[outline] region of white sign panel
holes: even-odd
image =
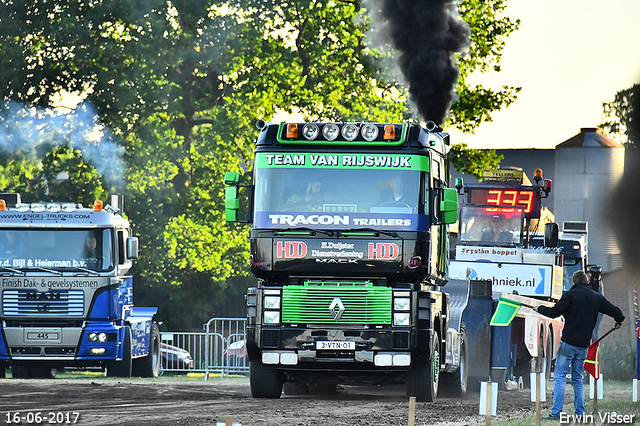
[[[456,259],[460,260],[481,261],[498,262],[521,263],[523,259],[522,256],[522,248],[502,247],[492,247],[470,246],[457,245],[456,248]]]
[[[480,279],[493,281],[492,288],[494,292],[507,293],[512,293],[516,290],[518,294],[526,296],[546,296],[550,295],[552,286],[552,266],[516,264],[507,264],[461,261],[450,261],[449,270],[449,278],[465,280],[468,279]]]

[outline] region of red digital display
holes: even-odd
[[[476,205],[491,205],[501,207],[522,207],[526,216],[533,217],[538,217],[540,203],[538,191],[528,189],[488,188],[470,188],[470,203]]]

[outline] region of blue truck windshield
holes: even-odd
[[[402,230],[416,230],[426,225],[424,197],[420,197],[420,182],[426,174],[418,170],[388,170],[357,168],[255,168],[255,214],[254,221],[256,228],[294,228],[298,227],[336,229],[368,228]]]
[[[113,229],[17,229],[0,229],[0,267],[25,271],[42,268],[64,272],[80,269],[87,269],[95,271],[104,271],[113,269],[114,265],[113,246]]]

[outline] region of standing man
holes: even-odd
[[[575,272],[572,277],[573,285],[570,290],[564,293],[559,301],[552,307],[538,306],[537,311],[546,316],[553,318],[563,315],[565,320],[560,347],[556,356],[553,404],[551,412],[547,419],[559,420],[562,411],[565,394],[566,377],[570,368],[572,386],[574,390],[574,400],[575,416],[582,416],[584,412],[583,366],[591,339],[591,335],[595,326],[599,311],[614,318],[616,330],[620,327],[625,318],[620,309],[609,302],[604,297],[593,290],[585,272],[580,270]]]

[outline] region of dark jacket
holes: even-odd
[[[621,310],[617,307],[609,302],[605,297],[594,291],[590,285],[586,283],[577,283],[569,291],[565,292],[559,301],[552,307],[538,306],[538,312],[553,319],[563,314],[565,321],[561,340],[573,346],[586,347],[590,346],[591,335],[595,325],[599,311],[614,318],[615,322],[623,322],[625,318]]]

